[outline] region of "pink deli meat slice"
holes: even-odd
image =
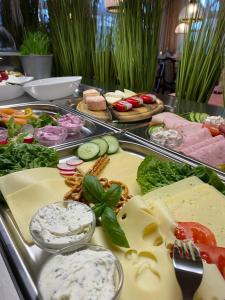
[[[190,153],[189,156],[195,159],[215,167],[217,167],[221,164],[224,164],[225,162],[225,138],[222,139],[224,140],[220,140],[213,144],[210,144],[197,150]]]
[[[219,135],[215,137],[212,137],[205,139],[187,147],[181,147],[179,151],[188,156],[190,153],[196,150],[198,150],[210,144],[212,145],[213,144],[220,140],[222,140],[225,138],[221,135]]]
[[[182,151],[191,145],[193,145],[210,138],[212,138],[211,134],[207,128],[202,128],[200,124],[190,124],[192,125],[181,127],[178,130],[178,131],[183,137],[183,141],[182,143],[176,150],[180,152]]]
[[[152,115],[152,120],[150,120],[154,123],[156,123],[160,124],[164,123],[167,129],[176,129],[182,126],[189,125],[193,123],[173,113],[168,112],[164,112],[153,116]]]

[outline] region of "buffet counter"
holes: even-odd
[[[150,120],[128,123],[102,122],[89,115],[76,111],[76,106],[79,101],[83,90],[90,87],[81,85],[75,96],[57,100],[49,101],[37,101],[26,94],[21,97],[11,100],[0,102],[0,106],[10,106],[21,109],[24,109],[26,102],[35,110],[51,111],[53,108],[59,110],[53,112],[76,114],[82,118],[90,124],[87,128],[92,134],[88,137],[84,137],[77,141],[71,141],[58,147],[55,147],[61,159],[70,156],[76,147],[94,137],[100,137],[107,133],[115,135],[118,138],[121,148],[133,155],[137,155],[143,158],[150,153],[156,154],[159,158],[180,163],[185,163],[191,166],[197,166],[199,163],[188,158],[158,146],[150,143],[143,135]],[[10,211],[7,207],[6,203],[1,203],[0,212],[0,229],[2,250],[3,256],[5,254],[7,265],[7,269],[1,255],[0,258],[0,269],[6,274],[1,276],[0,280],[1,300],[7,300],[28,299],[37,299],[36,273],[37,267],[44,255],[42,251],[35,246],[28,246],[21,237],[20,233],[15,225],[13,217]],[[219,115],[225,117],[225,108],[191,102],[187,102],[179,104],[173,96],[157,95],[159,99],[163,100],[166,111],[182,114],[192,111],[204,113],[211,115]],[[16,280],[15,284],[16,288],[13,287],[13,282],[9,274],[15,276]],[[22,291],[19,296],[17,290],[17,283]],[[220,177],[224,180],[224,176]]]

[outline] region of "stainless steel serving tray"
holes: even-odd
[[[144,126],[139,126],[135,128],[129,129],[127,131],[129,136],[143,143],[143,141],[145,145],[149,145],[155,149],[158,149],[159,152],[166,151],[170,157],[176,157],[177,160],[182,160],[186,162],[195,166],[199,165],[203,165],[215,171],[219,176],[221,178],[225,181],[225,172],[222,171],[216,168],[194,159],[171,149],[160,146],[157,144],[151,141],[148,132],[148,125],[144,124],[142,125]]]
[[[0,240],[11,267],[13,273],[17,281],[25,300],[34,299],[38,299],[37,283],[37,279],[41,265],[45,260],[50,255],[34,245],[31,246],[25,243],[16,225],[13,217],[5,201],[0,201]],[[129,152],[144,158],[147,155],[153,153],[160,159],[178,161],[175,156],[172,158],[168,156],[166,151],[161,153],[160,154],[156,148],[155,149],[149,145],[142,145],[126,135],[118,136],[121,148]],[[76,145],[65,145],[57,150],[61,159],[71,156]]]
[[[29,107],[33,110],[35,114],[39,115],[43,112],[53,116],[57,114],[58,113],[62,115],[64,115],[68,113],[71,113],[75,115],[80,117],[84,122],[84,125],[81,130],[79,134],[69,136],[64,143],[60,144],[62,145],[71,143],[89,138],[103,133],[108,131],[112,131],[112,130],[111,126],[107,126],[107,124],[101,123],[96,120],[89,118],[85,115],[78,112],[68,107],[64,107],[59,105],[53,104],[51,104],[47,102],[35,102],[37,103],[31,102],[33,103],[25,103],[10,105],[1,106],[1,108],[13,108],[17,109],[22,110]]]

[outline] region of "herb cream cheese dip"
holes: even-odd
[[[178,146],[182,143],[182,137],[178,131],[171,129],[167,129],[169,130],[160,130],[152,133],[151,136],[152,141],[153,141],[160,145],[171,148],[174,148]]]
[[[70,254],[62,254],[56,255],[45,264],[40,274],[38,285],[43,300],[65,300],[63,299],[72,300],[112,300],[115,295],[116,289],[115,285],[116,259],[109,251],[97,251],[90,249],[87,249],[79,251]]]
[[[83,244],[85,237],[89,239],[84,241],[87,242],[91,237],[94,230],[95,224],[95,217],[93,212],[90,207],[85,204],[79,202],[73,201],[64,201],[50,204],[38,210],[32,219],[30,225],[30,231],[32,236],[34,240],[38,244],[46,244],[58,246],[62,245],[64,246],[68,244],[81,241]]]

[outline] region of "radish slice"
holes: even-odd
[[[65,176],[72,176],[76,173],[75,172],[61,171],[60,170],[60,175]]]
[[[72,166],[65,163],[59,163],[57,166],[57,168],[61,171],[74,171],[75,170],[75,166]]]
[[[24,143],[31,143],[35,140],[34,139],[32,134],[28,134],[28,135],[24,137]]]
[[[68,160],[66,163],[67,165],[72,166],[77,166],[83,163],[83,160],[77,159],[71,158],[73,159]]]

